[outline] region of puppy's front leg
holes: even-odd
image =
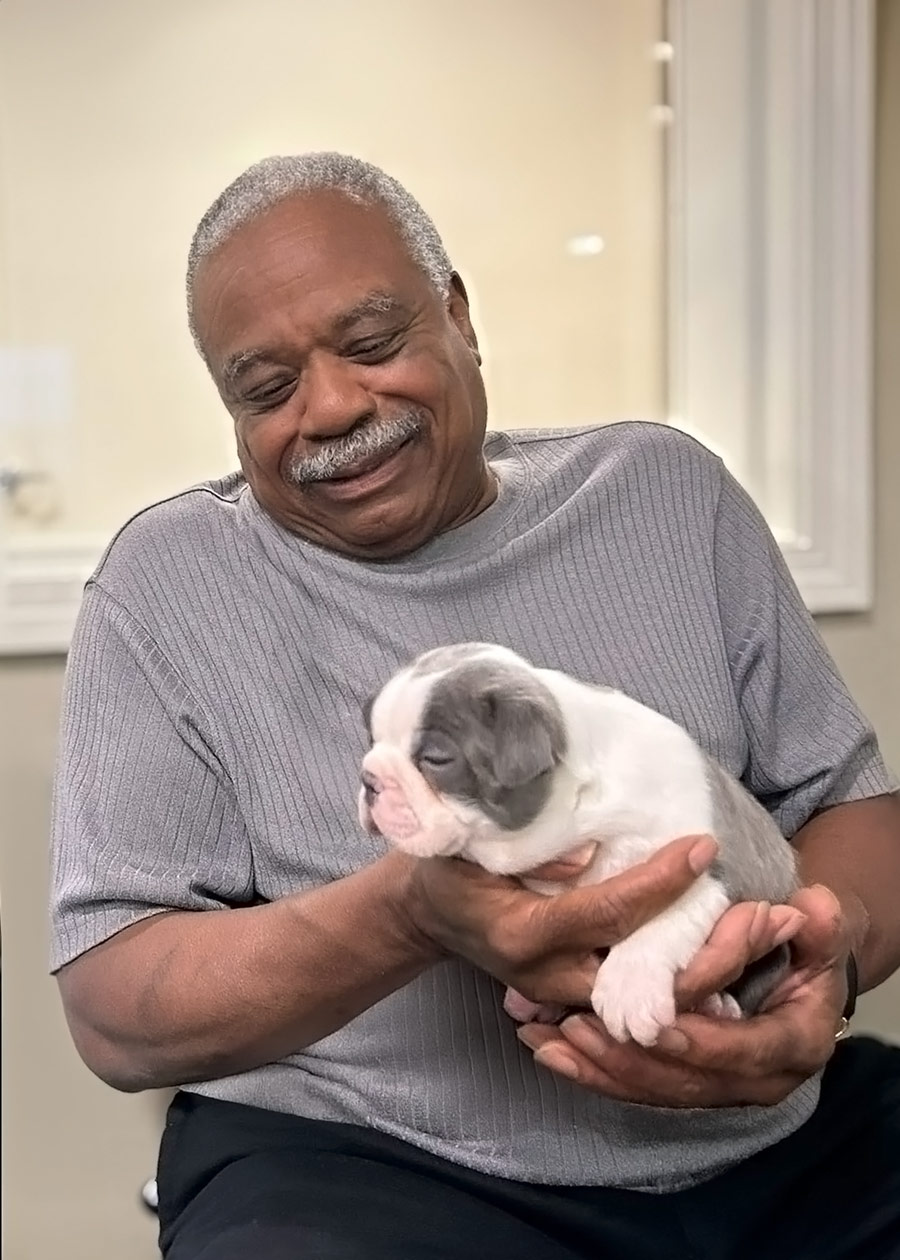
[[[703,875],[694,886],[669,908],[613,947],[601,965],[592,993],[592,1006],[612,1037],[622,1042],[632,1039],[645,1046],[654,1045],[660,1030],[672,1024],[676,1016],[674,989],[675,975],[689,963],[708,938],[713,927],[730,904],[722,884],[710,875]]]

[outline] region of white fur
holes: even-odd
[[[517,832],[503,832],[475,806],[441,797],[429,787],[409,759],[412,738],[430,692],[439,675],[402,672],[389,681],[374,705],[372,719],[374,742],[363,766],[413,801],[413,823],[388,839],[418,856],[457,853],[496,873],[521,874],[573,851],[585,841],[600,840],[594,861],[577,882],[596,884],[644,860],[675,837],[712,832],[712,809],[702,753],[687,733],[675,723],[618,692],[590,687],[560,672],[534,668],[505,649],[485,649],[484,653],[533,671],[556,697],[565,719],[569,751],[555,773],[549,801],[535,822]],[[690,962],[729,903],[723,884],[706,873],[676,903],[612,948],[599,969],[591,1004],[613,1037],[652,1045],[675,1017],[674,983],[676,975]],[[548,896],[570,885],[526,880],[527,885]],[[360,818],[372,830],[371,813],[360,795]],[[716,1013],[733,1016],[735,1004],[721,1001]]]

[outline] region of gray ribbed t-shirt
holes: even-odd
[[[821,806],[892,790],[872,732],[846,692],[757,510],[713,455],[685,436],[663,426],[624,424],[579,430],[489,434],[485,449],[501,489],[484,514],[399,561],[367,563],[333,554],[286,532],[262,512],[239,474],[188,490],[137,515],[116,536],[86,590],[68,667],[53,827],[52,969],[135,921],[170,907],[213,912],[282,896],[347,875],[383,852],[356,822],[355,799],[365,735],[359,708],[375,687],[418,652],[448,642],[476,639],[503,642],[535,662],[618,688],[678,721],[760,798],[789,837]],[[536,1067],[501,1008],[502,986],[462,962],[448,961],[379,1003],[333,1035],[273,1065],[189,1088],[205,1094],[313,1117],[372,1126],[459,1163],[519,1180],[668,1190],[702,1179],[787,1135],[808,1117],[817,1101],[818,1079],[807,1082],[778,1107],[686,1111],[630,1106],[595,1096]]]

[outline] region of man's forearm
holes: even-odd
[[[861,991],[875,986],[900,967],[900,796],[884,796],[838,805],[817,815],[798,832],[793,841],[799,853],[801,875],[805,884],[823,883],[838,897],[851,930],[851,946],[856,957]]]
[[[411,862],[400,855],[392,855],[343,880],[262,906],[220,911],[166,913],[133,925],[80,957],[60,972],[59,982],[73,1037],[88,1066],[115,1088],[130,1090],[167,1086],[239,1072],[282,1057],[322,1038],[411,980],[439,957],[436,950],[403,919],[403,896]]]

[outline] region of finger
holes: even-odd
[[[692,1065],[654,1057],[635,1042],[620,1043],[613,1039],[595,1015],[577,1015],[565,1019],[558,1029],[568,1046],[576,1049],[608,1078],[616,1083],[617,1096],[633,1098],[658,1105],[685,1106],[712,1105],[717,1097],[717,1083],[713,1075],[699,1070]]]
[[[636,1086],[617,1078],[602,1067],[570,1046],[562,1047],[555,1043],[546,1051],[540,1051],[535,1056],[535,1062],[540,1066],[575,1083],[583,1088],[607,1098],[638,1105],[675,1107],[695,1105],[682,1102],[675,1096],[661,1095],[640,1085]],[[713,1105],[712,1100],[698,1105]]]
[[[537,1051],[555,1042],[563,1043],[564,1039],[558,1026],[553,1025],[534,1023],[522,1024],[515,1032],[520,1041],[533,1051]]]
[[[629,1087],[608,1074],[597,1064],[570,1046],[555,1043],[548,1050],[536,1052],[534,1059],[538,1065],[594,1093],[620,1101],[640,1104],[653,1105],[653,1099],[645,1096],[641,1091],[633,1092]]]
[[[717,923],[709,939],[686,968],[676,976],[675,989],[677,1004],[688,1009],[713,993],[719,992],[736,979],[746,967],[759,921],[767,917],[768,909],[766,903],[744,902],[731,907]]]
[[[757,957],[761,957],[779,945],[787,943],[796,936],[804,922],[806,917],[800,909],[784,904],[777,904],[770,907],[766,926],[759,939]]]
[[[538,1048],[536,1061],[592,1090],[622,1101],[665,1107],[711,1107],[753,1104],[770,1105],[785,1098],[800,1084],[802,1076],[783,1072],[760,1079],[743,1078],[735,1074],[701,1070],[689,1065],[664,1061],[636,1043],[620,1044],[612,1039],[594,1016],[576,1016],[565,1020],[560,1028],[564,1041],[557,1037],[545,1040]]]
[[[758,1079],[782,1073],[799,1073],[805,1078],[822,1067],[833,1051],[835,1030],[839,1022],[829,984],[823,983],[775,1009],[742,1021],[717,1021],[690,1014],[679,1017],[674,1026],[661,1032],[655,1052],[705,1070],[735,1073],[745,1078]]]
[[[767,902],[743,902],[731,907],[719,920],[708,940],[688,966],[676,978],[676,1000],[682,1009],[691,1009],[712,994],[722,991],[739,978],[749,964],[763,957],[778,945],[796,935],[805,919],[800,909],[784,906],[771,907]]]
[[[516,975],[503,978],[530,1000],[543,1004],[555,1004],[574,1008],[589,1007],[591,993],[595,984],[600,962],[596,955],[585,955],[582,960],[574,960],[570,957],[561,962],[552,960],[523,970]]]
[[[667,845],[645,861],[599,883],[563,892],[535,908],[536,928],[543,950],[550,950],[564,943],[573,948],[581,947],[592,949],[615,944],[676,901],[712,862],[718,850],[712,837],[681,837]]]
[[[783,1101],[802,1084],[804,1076],[784,1073],[757,1080],[749,1080],[723,1074],[699,1078],[695,1086],[688,1089],[669,1080],[635,1079],[635,1072],[620,1073],[611,1062],[598,1063],[572,1046],[554,1043],[550,1048],[535,1055],[536,1063],[590,1091],[615,1100],[633,1104],[666,1108],[709,1108],[753,1105],[771,1106]]]
[[[795,966],[799,968],[829,965],[845,953],[847,940],[847,932],[840,903],[832,892],[823,885],[816,885],[799,890],[791,900],[792,905],[804,913],[806,917],[804,925],[794,938],[792,951]]]
[[[540,1065],[594,1092],[625,1102],[666,1107],[706,1107],[756,1104],[772,1105],[784,1099],[802,1083],[803,1074],[783,1072],[758,1079],[742,1078],[732,1073],[714,1073],[685,1064],[666,1063],[635,1043],[623,1045],[613,1040],[594,1016],[575,1016],[565,1020],[561,1026],[527,1025],[519,1030],[520,1040],[535,1052],[535,1061]]]

